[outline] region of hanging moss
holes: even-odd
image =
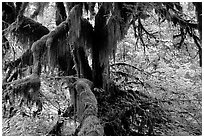
[[[92,48],[93,42],[93,31],[94,31],[92,26],[88,20],[83,18],[81,20],[81,27],[80,36],[79,41],[80,39],[81,46],[85,47],[86,49],[91,48]]]
[[[70,25],[69,31],[60,33],[59,37],[56,37],[49,40],[49,43],[50,47],[48,47],[49,56],[48,54],[48,56],[50,65],[54,68],[58,64],[60,68],[64,68],[64,70],[72,68],[75,65],[71,64],[70,66],[70,62],[76,62],[76,69],[82,76],[80,77],[84,77],[90,79],[91,79],[92,75],[91,74],[91,70],[89,66],[86,54],[85,49],[93,47],[92,46],[93,28],[91,24],[85,19],[81,18],[81,9],[79,9],[75,11],[74,15],[69,15],[71,27]],[[64,62],[64,65],[60,64]],[[65,59],[67,60],[65,62],[64,58]],[[74,48],[70,48],[70,47],[70,46]],[[69,53],[73,53],[72,55]],[[74,59],[76,60],[71,60]]]
[[[56,60],[58,56],[59,55],[54,53],[57,52],[53,49],[58,49],[55,44],[60,41],[62,37],[67,35],[63,35],[68,33],[68,39],[69,44],[73,44],[77,39],[79,37],[80,27],[77,28],[77,25],[75,25],[80,23],[81,8],[80,5],[76,5],[71,11],[69,17],[52,31],[48,34],[44,36],[39,40],[34,43],[33,42],[32,49],[31,49],[33,53],[34,62],[33,60],[34,66],[34,73],[40,74],[40,70],[39,67],[42,54],[48,49],[48,60],[51,65],[53,65],[57,63]],[[54,55],[54,57],[50,56],[53,55]],[[65,48],[67,47],[62,47]]]
[[[38,40],[43,36],[49,33],[49,31],[46,27],[39,23],[27,17],[23,16],[22,17],[17,23],[17,21],[10,25],[10,27],[8,29],[11,34],[15,39],[16,37],[18,41],[24,45],[30,44],[30,45],[37,40]]]
[[[109,56],[115,54],[116,47],[118,42],[124,37],[127,32],[127,30],[128,26],[129,28],[131,16],[127,14],[129,13],[124,12],[125,7],[119,3],[104,3],[100,8],[98,13],[96,16],[96,23],[95,27],[96,41],[97,42],[94,46],[98,47],[98,48],[100,52],[100,56],[99,58],[101,62],[101,65],[106,64]]]
[[[106,89],[106,83],[108,83],[104,81],[108,80],[108,77],[110,77],[106,74],[109,74],[108,68],[109,62],[109,58],[112,54],[114,57],[115,53],[117,44],[125,35],[130,24],[131,17],[128,13],[124,13],[120,10],[123,10],[123,5],[119,5],[122,3],[102,3],[102,4],[96,16],[95,17],[94,38],[93,46],[92,51],[93,60],[92,61],[93,70],[94,70],[93,74],[94,82],[97,87],[101,87],[105,89]]]

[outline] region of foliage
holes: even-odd
[[[201,69],[198,65],[197,58],[195,58],[196,51],[192,49],[189,54],[186,49],[180,50],[173,47],[173,42],[168,35],[168,31],[162,31],[163,35],[161,36],[165,36],[166,41],[161,41],[159,43],[152,42],[144,52],[144,47],[138,44],[134,44],[138,41],[134,39],[134,33],[130,28],[129,33],[123,41],[119,45],[114,62],[112,62],[111,69],[113,79],[122,89],[127,90],[131,89],[139,91],[156,99],[157,103],[160,107],[165,109],[165,113],[171,116],[171,120],[166,125],[168,126],[163,125],[161,129],[157,128],[154,132],[160,135],[200,135],[202,132],[201,128],[202,124],[201,123],[201,100],[201,81]],[[186,40],[186,47],[191,47],[192,43]],[[157,31],[164,30],[158,27]],[[164,27],[169,24],[165,24]]]

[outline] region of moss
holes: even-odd
[[[49,31],[46,27],[39,23],[35,21],[30,18],[23,16],[19,20],[10,25],[9,30],[14,38],[18,38],[16,39],[23,44],[31,44],[37,40],[38,40],[43,36],[49,33]]]

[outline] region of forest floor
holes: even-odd
[[[5,136],[43,136],[47,135],[56,123],[57,123],[58,119],[58,110],[59,106],[62,111],[69,105],[69,99],[67,100],[64,92],[61,90],[60,85],[60,81],[55,81],[47,79],[48,78],[43,75],[42,74],[41,81],[41,90],[43,97],[40,98],[44,99],[43,101],[43,107],[42,111],[39,115],[35,116],[34,117],[33,111],[37,110],[35,105],[31,105],[30,108],[28,106],[24,106],[18,107],[16,103],[16,109],[17,111],[10,117],[3,117],[2,122],[2,135]],[[66,135],[71,135],[75,130],[75,124],[73,120],[72,119],[68,119],[66,124],[67,131],[62,133],[66,133]],[[18,103],[17,99],[15,102]]]
[[[35,105],[30,106],[23,106],[19,107],[18,104],[18,100],[16,100],[15,110],[17,110],[9,117],[3,117],[2,122],[2,135],[5,136],[43,136],[48,135],[48,134],[53,128],[56,124],[59,118],[58,113],[58,111],[59,107],[61,111],[65,111],[66,108],[70,105],[68,92],[67,90],[61,88],[62,81],[61,80],[49,79],[55,77],[50,77],[50,78],[44,75],[42,75],[41,80],[41,91],[44,96],[45,97],[40,97],[45,100],[43,100],[43,108],[42,112],[38,115],[34,117],[33,111],[37,110]],[[194,135],[196,134],[191,132],[193,131],[188,131],[195,129],[195,126],[191,126],[191,124],[190,123],[188,127],[186,124],[181,124],[182,117],[178,118],[177,114],[172,114],[171,118],[174,118],[175,122],[168,123],[168,125],[165,125],[161,130],[161,126],[157,128],[158,127],[154,127],[155,135],[161,135],[165,136],[174,135],[185,136]],[[62,135],[71,135],[74,133],[76,126],[73,120],[74,119],[67,119],[65,124],[66,126],[66,130],[62,130]],[[190,119],[192,118],[187,117]],[[193,129],[191,128],[194,127]]]

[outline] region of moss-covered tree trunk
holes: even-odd
[[[93,74],[93,81],[95,86],[101,88],[102,88],[107,91],[109,86],[108,84],[109,80],[109,59],[110,55],[113,55],[117,45],[117,42],[121,40],[124,36],[126,33],[129,26],[130,15],[127,14],[127,9],[125,9],[123,4],[121,3],[102,3],[102,4],[95,18],[94,38],[92,50],[92,54],[93,60],[92,58]]]
[[[109,76],[107,71],[108,71],[109,58],[108,43],[109,43],[108,38],[110,34],[108,33],[107,22],[107,18],[108,17],[104,16],[109,14],[109,7],[107,7],[111,5],[111,3],[104,3],[100,8],[95,18],[95,19],[94,38],[92,50],[92,54],[93,58],[92,60],[93,72],[93,81],[95,86],[99,88],[102,88],[107,89],[105,88],[106,84],[106,80],[107,81]]]

